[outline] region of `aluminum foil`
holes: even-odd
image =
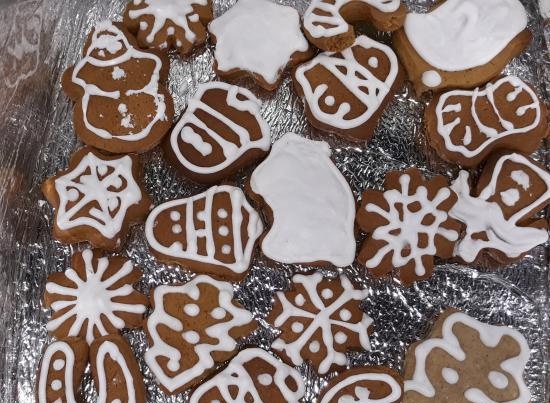
[[[52,211],[38,189],[42,181],[67,165],[71,151],[78,147],[71,124],[72,104],[59,88],[60,74],[78,59],[87,33],[95,23],[105,18],[119,20],[126,0],[0,0],[0,182],[0,394],[2,402],[33,402],[36,371],[43,349],[50,339],[45,330],[48,313],[41,302],[47,275],[68,268],[71,254],[85,245],[63,246],[51,238]],[[535,249],[519,263],[494,272],[480,267],[470,268],[453,264],[438,264],[432,279],[406,289],[391,279],[374,280],[361,267],[353,266],[342,269],[370,291],[362,307],[374,320],[376,329],[372,337],[372,351],[349,354],[351,365],[383,364],[402,369],[406,347],[426,334],[435,315],[445,306],[454,306],[483,321],[514,326],[526,336],[531,347],[531,357],[525,376],[533,396],[532,403],[546,403],[550,400],[549,353],[550,308],[548,244]],[[263,114],[271,126],[274,140],[289,131],[328,141],[333,148],[333,157],[358,196],[365,187],[380,188],[387,170],[417,166],[429,174],[442,173],[452,178],[457,169],[442,162],[427,146],[422,129],[422,114],[427,98],[414,98],[408,85],[403,88],[385,112],[374,139],[366,146],[352,146],[337,138],[313,130],[305,120],[302,103],[293,92],[288,74],[281,86],[273,95],[260,91],[247,80],[239,83],[250,88],[264,101]],[[269,263],[258,255],[245,282],[235,285],[237,298],[255,314],[262,327],[246,341],[267,348],[277,333],[263,319],[271,304],[273,292],[289,287],[292,274],[309,268]],[[550,70],[546,38],[550,38],[550,26],[541,19],[536,1],[522,0],[528,11],[534,39],[527,52],[512,62],[505,72],[515,74],[533,84],[545,99],[550,103]],[[213,47],[209,44],[188,58],[171,55],[170,89],[179,115],[198,84],[215,78],[212,68]],[[139,288],[146,293],[154,285],[185,281],[192,275],[183,269],[158,263],[148,251],[141,225],[133,228],[123,254],[132,258],[145,272]],[[156,203],[197,193],[203,189],[179,176],[165,164],[159,150],[143,155],[146,185]],[[161,392],[142,358],[147,347],[143,330],[133,330],[124,333],[132,345],[141,365],[151,402],[186,402],[187,394],[168,397]],[[326,379],[318,378],[310,367],[303,365],[300,369],[307,383],[307,402],[312,402]],[[88,369],[83,385],[83,401],[94,403],[96,396]],[[214,0],[216,17],[234,4],[236,0]],[[295,6],[302,14],[309,0],[278,0],[284,4]],[[435,1],[407,1],[413,10],[424,10]],[[536,158],[548,166],[548,145],[536,153]],[[360,31],[387,42],[389,36],[360,27]],[[242,184],[250,171],[238,174],[237,184]]]

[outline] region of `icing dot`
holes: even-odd
[[[195,13],[196,14],[192,14],[188,17],[189,19],[189,21],[194,22],[198,22],[199,20],[199,15]]]
[[[379,65],[379,63],[378,58],[377,58],[373,56],[368,59],[368,65],[373,68],[377,68]]]
[[[434,71],[435,70],[431,70],[423,73],[422,78],[422,83],[428,87],[436,87],[440,85],[442,81],[442,79],[438,72]]]
[[[206,219],[206,213],[203,211],[201,211],[197,213],[197,219],[202,220],[200,221],[205,221]]]
[[[67,197],[69,201],[74,202],[78,200],[80,194],[77,189],[73,189],[69,189],[69,190],[67,194]]]
[[[142,31],[147,29],[148,25],[147,22],[143,21],[141,21],[139,25],[140,25],[140,30],[142,30]]]
[[[118,80],[123,78],[126,77],[126,71],[117,66],[115,66],[112,71],[111,75],[114,80]]]
[[[457,371],[451,368],[446,367],[442,369],[442,376],[445,381],[449,384],[456,384],[459,380],[459,375]]]
[[[231,253],[231,246],[229,245],[223,245],[221,249],[221,251],[222,253],[227,255]]]
[[[229,228],[226,226],[220,226],[218,229],[218,233],[222,236],[227,236],[229,233]]]
[[[352,316],[351,312],[347,309],[342,309],[340,312],[339,317],[340,315],[341,320],[346,321],[350,320]]]
[[[332,96],[327,96],[325,99],[325,101],[326,105],[331,106],[333,106],[335,103],[335,98]]]
[[[59,380],[53,380],[51,384],[51,386],[52,390],[57,391],[61,389],[62,387],[62,382]]]
[[[323,290],[322,290],[321,294],[322,298],[327,299],[329,299],[333,297],[333,293],[331,289],[327,288]]]
[[[54,361],[53,366],[54,370],[58,371],[62,369],[65,365],[65,361],[62,359],[58,359]]]
[[[320,348],[320,345],[318,341],[312,341],[309,345],[309,349],[312,353],[316,353],[319,352]]]
[[[180,47],[182,46],[182,42],[179,40],[177,40],[176,43],[177,46]]]
[[[299,333],[303,331],[304,327],[304,325],[302,323],[298,322],[294,322],[291,326],[292,331],[296,333]]]
[[[295,304],[298,306],[303,306],[305,303],[305,299],[303,295],[302,294],[298,294],[295,298]]]
[[[227,210],[223,209],[219,209],[217,212],[218,217],[222,219],[224,219],[228,217],[228,213]]]
[[[334,339],[338,344],[344,344],[347,340],[348,337],[347,336],[344,332],[340,331],[335,334]]]
[[[110,403],[122,403],[120,399],[115,399]]]
[[[219,320],[223,319],[226,315],[226,311],[224,308],[218,307],[214,309],[213,309],[211,313],[211,316],[215,319]]]
[[[261,374],[258,376],[258,380],[260,384],[264,386],[268,386],[272,384],[273,382],[273,377],[270,375],[266,373],[267,374]]]
[[[181,225],[178,224],[174,224],[172,227],[172,231],[174,234],[178,234],[182,232],[182,228]]]
[[[488,376],[488,378],[490,382],[495,388],[499,389],[503,389],[507,387],[508,385],[508,378],[502,373],[498,371],[491,371]]]
[[[196,344],[200,341],[200,337],[198,333],[195,331],[188,331],[184,333],[183,332],[183,337],[185,340],[186,341],[191,344]]]
[[[198,315],[200,311],[200,308],[195,304],[186,304],[184,308],[184,312],[189,316],[193,316],[193,317]]]
[[[167,364],[167,368],[171,371],[175,372],[179,370],[180,366],[179,362],[175,360],[169,360]]]
[[[170,214],[170,218],[172,221],[176,221],[180,220],[181,216],[181,214],[177,211],[171,211]]]
[[[175,31],[174,27],[168,27],[167,30],[167,34],[170,35],[174,35]]]
[[[127,110],[127,105],[123,103],[120,103],[118,107],[118,111],[122,114],[123,114],[127,113],[128,109]]]

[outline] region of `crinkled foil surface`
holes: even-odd
[[[67,269],[72,252],[85,245],[63,246],[51,238],[52,210],[44,200],[39,188],[41,181],[67,165],[71,151],[78,147],[71,123],[72,105],[60,89],[60,74],[78,59],[87,33],[95,23],[105,18],[120,19],[125,0],[34,0],[20,1],[0,0],[0,390],[1,402],[34,402],[34,385],[41,352],[50,339],[45,330],[48,313],[42,302],[46,278],[50,273]],[[531,358],[525,375],[533,396],[532,403],[550,402],[549,352],[550,309],[548,245],[538,247],[518,264],[492,272],[480,267],[470,268],[452,264],[439,264],[432,279],[406,289],[391,279],[373,280],[361,268],[354,266],[343,269],[370,291],[362,307],[374,319],[376,330],[372,337],[372,351],[350,354],[351,365],[383,364],[402,369],[406,347],[426,334],[434,316],[444,306],[454,306],[485,322],[514,326],[526,336],[531,347]],[[457,169],[441,162],[427,146],[422,131],[422,116],[427,98],[416,99],[406,85],[386,110],[373,141],[364,146],[351,146],[336,138],[313,130],[305,120],[301,101],[294,95],[288,74],[282,86],[273,94],[262,92],[248,82],[241,82],[264,100],[263,115],[272,127],[273,141],[289,131],[328,141],[333,148],[333,157],[357,196],[367,186],[379,188],[386,171],[416,165],[428,174],[442,173],[452,178]],[[272,292],[289,287],[292,273],[306,268],[270,264],[257,255],[248,278],[236,287],[238,299],[260,319],[263,327],[246,341],[267,348],[276,333],[262,321],[271,304]],[[535,85],[541,95],[550,102],[550,63],[547,42],[550,38],[550,21],[541,20],[537,0],[522,0],[528,11],[534,39],[528,51],[512,62],[506,70]],[[215,78],[212,69],[213,47],[209,44],[186,59],[171,55],[170,88],[179,114],[199,84]],[[204,189],[180,177],[165,164],[160,151],[155,150],[141,157],[145,166],[146,185],[156,203],[194,194]],[[186,281],[191,274],[183,269],[157,263],[148,250],[141,225],[133,228],[124,253],[145,271],[139,289],[146,292],[154,285]],[[143,354],[147,347],[143,330],[124,332],[138,357],[148,390],[149,402],[186,402],[187,394],[168,398],[161,392],[143,360]],[[307,402],[314,402],[323,381],[305,364],[300,369],[307,381]],[[88,369],[83,388],[84,402],[94,402],[96,397]],[[216,17],[234,4],[236,0],[214,0]],[[309,0],[277,0],[281,3],[295,6],[302,14]],[[546,144],[535,156],[548,166],[549,152]],[[426,9],[433,1],[415,0],[410,7],[416,10]],[[364,32],[384,42],[390,37],[359,28]],[[241,184],[250,171],[239,173],[236,181]]]

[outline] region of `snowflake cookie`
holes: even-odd
[[[408,403],[440,403],[444,402],[455,403],[530,403],[531,394],[523,379],[523,373],[529,360],[530,350],[525,338],[516,330],[507,327],[486,324],[453,309],[447,309],[437,320],[428,338],[412,345],[406,354],[404,377],[404,401]]]
[[[394,268],[398,269],[400,281],[407,286],[417,281],[429,278],[433,272],[433,257],[452,258],[454,246],[460,235],[461,224],[450,217],[449,211],[456,202],[457,196],[448,186],[446,179],[440,175],[426,182],[417,168],[411,168],[403,172],[391,171],[386,176],[384,192],[367,189],[362,196],[362,203],[357,214],[357,223],[368,235],[356,260],[370,269],[371,274],[377,277],[391,273]]]
[[[97,337],[118,333],[119,329],[137,327],[141,326],[148,303],[147,297],[134,289],[131,285],[141,280],[141,273],[139,269],[135,268],[132,262],[120,256],[102,257],[99,250],[86,249],[76,253],[72,257],[72,267],[63,272],[52,273],[48,278],[44,298],[46,307],[51,308],[53,313],[46,326],[47,330],[54,336],[60,339],[69,336],[77,336],[83,338],[90,344]]]
[[[69,168],[46,180],[42,186],[43,194],[55,210],[53,229],[54,237],[64,243],[73,243],[87,241],[93,246],[107,250],[114,250],[120,248],[131,224],[141,222],[145,217],[151,205],[151,201],[141,182],[142,172],[138,157],[134,155],[118,156],[106,155],[90,147],[84,147],[73,154],[69,163]]]
[[[294,66],[308,59],[311,54],[310,47],[300,28],[300,18],[298,13],[294,8],[277,4],[269,0],[240,0],[224,14],[211,22],[208,28],[216,44],[214,69],[220,77],[231,79],[247,76],[254,78],[260,86],[269,91],[276,89],[281,80],[282,71],[288,66]]]
[[[264,402],[275,403],[281,403],[298,402],[304,396],[305,390],[303,379],[298,371],[276,359],[273,355],[259,348],[249,348],[240,352],[223,370],[208,381],[200,385],[193,393],[190,398],[190,403],[201,403],[224,402],[230,403],[251,402],[260,403]]]
[[[124,14],[123,23],[131,33],[135,35],[139,45],[143,48],[155,48],[163,50],[177,49],[180,54],[186,55],[195,47],[204,43],[207,35],[205,26],[213,17],[211,0],[131,0],[128,4]]]
[[[281,354],[284,361],[291,365],[300,365],[306,360],[310,361],[319,374],[325,374],[330,371],[343,368],[347,363],[346,354],[347,349],[370,349],[369,334],[372,330],[372,319],[358,307],[369,291],[356,289],[344,274],[335,280],[324,279],[320,272],[309,275],[295,275],[292,280],[293,288],[289,291],[276,293],[274,306],[266,321],[282,331],[274,342],[270,348]]]
[[[241,307],[233,298],[233,287],[231,283],[219,281],[200,274],[184,285],[173,286],[165,285],[155,288],[152,294],[153,311],[146,321],[146,330],[150,347],[145,354],[145,360],[164,391],[169,394],[178,394],[200,382],[214,372],[216,365],[233,357],[237,352],[237,340],[247,335],[257,327],[251,313]]]

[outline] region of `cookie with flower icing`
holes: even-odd
[[[484,84],[499,75],[509,61],[520,54],[530,43],[532,36],[527,27],[528,20],[526,10],[519,0],[446,0],[434,6],[428,13],[411,13],[407,14],[403,28],[393,34],[393,44],[418,94],[431,90],[438,92],[447,88],[473,88]]]
[[[294,73],[294,89],[303,98],[306,109],[306,116],[313,126],[322,130],[336,133],[349,140],[363,142],[370,139],[385,108],[404,81],[403,70],[393,50],[389,47],[364,36],[359,36],[349,48],[337,53],[329,52],[321,53],[310,61],[299,66]]]
[[[270,127],[260,114],[261,102],[247,89],[221,82],[211,82],[200,85],[196,93],[189,101],[185,112],[176,125],[164,147],[168,160],[185,176],[199,183],[214,183],[235,174],[238,170],[265,156],[271,145]]]
[[[244,402],[248,401],[278,403],[298,402],[305,395],[305,386],[299,371],[283,363],[271,354],[259,348],[249,348],[242,351],[231,360],[225,368],[211,379],[201,384],[192,394],[190,398],[190,403],[233,402]]]
[[[238,2],[223,15],[215,19],[209,24],[208,29],[216,45],[214,69],[219,76],[225,79],[235,79],[247,76],[252,78],[263,88],[270,91],[276,89],[282,79],[282,74],[286,67],[292,67],[311,57],[312,53],[309,44],[301,30],[299,14],[294,8],[277,4],[269,0],[238,0]]]
[[[290,365],[299,366],[306,360],[310,361],[318,373],[322,375],[334,370],[341,369],[347,365],[346,353],[348,349],[370,349],[369,335],[372,331],[372,319],[359,308],[362,300],[367,297],[368,290],[356,289],[347,277],[342,275],[334,280],[325,279],[320,272],[309,275],[294,275],[292,279],[292,290],[284,292],[277,292],[273,308],[267,318],[268,323],[279,329],[281,333],[271,346],[272,350],[280,354],[284,361]]]
[[[355,32],[352,24],[366,21],[371,23],[376,29],[384,31],[394,31],[402,27],[408,9],[398,0],[313,0],[304,14],[303,19],[304,30],[309,41],[317,47],[327,51],[341,51],[352,45],[355,39]]]
[[[38,369],[36,385],[36,403],[54,403],[59,402],[76,403],[77,396],[88,360],[88,345],[85,340],[75,337],[70,337],[50,343],[46,348],[44,352]]]
[[[114,156],[104,154],[90,147],[83,147],[71,156],[68,169],[60,172],[45,181],[42,185],[42,192],[55,211],[53,226],[53,236],[63,243],[73,243],[87,241],[94,247],[110,250],[120,249],[125,239],[129,226],[144,220],[151,205],[151,201],[142,184],[142,170],[137,155]]]
[[[550,133],[547,122],[548,111],[546,105],[540,101],[532,87],[515,76],[505,76],[472,91],[464,90],[455,90],[444,93],[434,98],[427,108],[425,114],[426,130],[429,142],[442,158],[465,167],[474,167],[481,163],[493,150],[506,149],[530,154],[538,148],[542,139]]]
[[[486,324],[453,309],[447,309],[438,317],[432,330],[426,339],[413,344],[408,350],[405,361],[404,378],[404,401],[408,403],[471,402],[504,402],[530,403],[531,394],[522,377],[529,359],[530,350],[526,340],[521,333],[514,329],[504,326]]]
[[[191,52],[193,48],[201,45],[205,42],[207,34],[206,25],[213,19],[212,0],[131,0],[126,7],[123,19],[123,24],[136,38],[140,48],[154,48],[162,50],[176,49],[180,54],[185,55]]]
[[[457,195],[449,188],[447,180],[441,175],[425,181],[418,169],[411,168],[403,172],[393,171],[387,173],[385,183],[385,192],[368,189],[363,193],[361,206],[357,213],[357,223],[368,235],[357,258],[358,262],[366,266],[374,277],[378,277],[390,274],[395,268],[398,272],[398,277],[404,285],[409,286],[415,282],[432,277],[434,255],[445,259],[452,257],[455,244],[461,233],[461,223],[451,217],[449,212],[457,200]]]
[[[120,23],[102,21],[96,25],[88,37],[81,59],[73,66],[65,71],[61,81],[63,90],[75,103],[73,114],[73,123],[77,135],[84,143],[113,153],[144,152],[156,146],[171,127],[174,113],[173,101],[165,86],[169,66],[168,59],[155,52],[139,49],[135,40]]]

